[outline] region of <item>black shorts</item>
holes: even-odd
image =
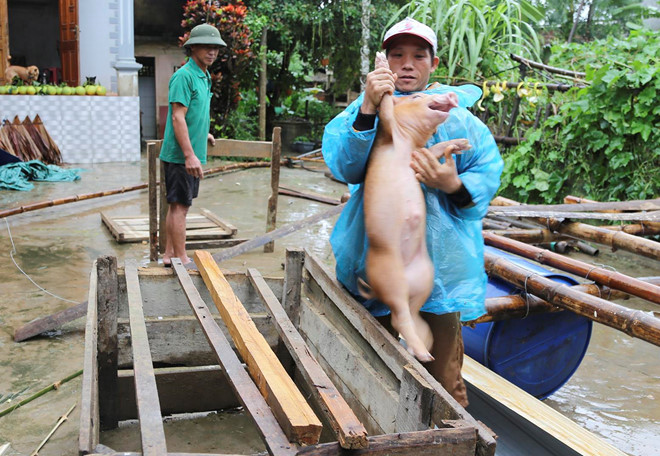
[[[192,200],[198,196],[200,179],[189,174],[187,172],[184,164],[177,164],[164,161],[166,190],[166,198],[168,203],[178,203],[188,207],[192,205]]]

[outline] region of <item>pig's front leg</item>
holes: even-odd
[[[438,159],[445,156],[447,148],[454,145],[457,149],[453,148],[452,153],[459,154],[472,148],[472,145],[470,144],[468,139],[454,139],[438,143],[430,147],[428,150]]]

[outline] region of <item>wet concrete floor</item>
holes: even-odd
[[[64,325],[60,330],[20,343],[13,342],[14,331],[33,319],[54,313],[87,299],[88,279],[92,263],[99,255],[116,255],[120,266],[125,259],[134,258],[143,266],[150,265],[148,244],[117,244],[101,221],[100,212],[120,216],[148,214],[147,192],[142,190],[54,207],[0,219],[0,402],[14,394],[26,390],[10,402],[0,403],[0,410],[73,373],[82,368],[84,319]],[[594,325],[592,340],[584,360],[570,381],[545,402],[630,455],[660,455],[660,348],[600,325]],[[66,411],[74,404],[78,406],[40,452],[41,456],[77,454],[81,377],[77,377],[0,419],[0,446],[8,441],[12,446],[6,455],[26,455],[32,452]],[[211,177],[203,181],[200,195],[192,208],[206,208],[238,228],[237,237],[250,238],[264,234],[270,175],[269,169],[259,168]],[[264,450],[245,413],[233,411],[185,422],[170,419],[166,425],[170,451],[242,453]],[[85,165],[81,181],[69,183],[37,183],[31,192],[0,191],[0,210],[34,202],[134,185],[148,180],[144,159],[142,163]],[[264,254],[261,248],[224,262],[222,268],[243,271],[248,267],[256,267],[265,275],[282,276],[285,248],[304,246],[329,265],[334,263],[328,241],[335,219],[329,219],[277,241],[274,253]],[[337,198],[345,191],[345,186],[324,177],[323,173],[284,167],[281,176],[281,185]],[[609,253],[601,246],[601,256],[594,258],[577,256],[584,261],[610,264],[619,271],[634,276],[660,276],[660,263],[622,252]],[[327,205],[303,199],[279,196],[278,227],[329,209]],[[134,423],[127,423],[121,437],[106,432],[101,441],[110,446],[118,441],[124,442],[123,451],[139,451],[139,437]],[[631,299],[620,303],[627,306],[649,311],[659,310],[654,304]],[[209,427],[215,430],[213,438],[203,435],[200,431]],[[29,275],[43,290],[31,282],[25,274]]]

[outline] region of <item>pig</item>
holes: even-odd
[[[384,95],[379,106],[379,125],[368,162],[364,185],[364,207],[365,227],[368,239],[366,262],[367,285],[361,280],[361,291],[364,296],[376,298],[388,306],[391,312],[391,324],[405,341],[408,351],[423,363],[434,359],[429,352],[433,339],[429,326],[418,312],[429,296],[433,287],[434,269],[426,245],[426,209],[424,197],[421,187],[410,164],[413,151],[424,147],[439,125],[448,118],[450,109],[457,106],[457,97],[453,92],[441,95],[419,92],[408,96],[398,97],[388,94]],[[454,140],[434,146],[430,150],[437,156],[470,148],[467,140]],[[376,66],[388,65],[383,53],[377,53]]]

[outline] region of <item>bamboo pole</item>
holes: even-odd
[[[492,230],[488,232],[496,235],[526,243],[534,243],[553,242],[561,239],[565,239],[566,237],[559,234],[552,233],[550,230],[539,228],[537,229],[521,229],[515,230],[511,229],[497,230]]]
[[[625,333],[632,337],[639,338],[660,347],[660,320],[649,313],[638,310],[632,310],[597,297],[577,291],[566,285],[541,276],[513,263],[490,252],[485,252],[485,258],[486,270],[489,276],[496,276],[516,286],[557,306],[564,308]]]
[[[39,451],[47,442],[61,425],[66,421],[76,405],[74,402],[74,405],[70,407],[68,411],[63,415],[59,418],[56,424],[53,428],[37,447],[29,456],[37,456]]]
[[[34,203],[6,210],[0,211],[0,218],[36,210],[95,198],[109,196],[144,189],[148,187],[148,181],[132,186],[78,195]],[[240,162],[213,168],[204,171],[204,178],[223,172],[259,167],[266,167],[270,166],[270,162],[262,161],[264,162]],[[156,184],[160,184],[159,180]]]
[[[65,378],[46,387],[29,397],[12,406],[0,411],[0,417],[7,415],[7,414],[41,396],[52,390],[57,389],[63,384],[73,379],[82,374],[82,369]]]
[[[525,244],[521,242],[495,235],[484,230],[483,235],[486,244],[536,261],[542,264],[546,264],[580,276],[611,288],[623,291],[632,295],[660,304],[660,287],[617,272],[598,267],[539,248]]]
[[[486,314],[474,320],[469,321],[465,324],[471,325],[475,324],[519,318],[523,318],[531,314],[562,311],[563,309],[535,296],[529,294],[525,296],[519,295],[511,295],[487,298],[485,302],[486,306]],[[617,290],[613,290],[609,287],[599,286],[595,284],[581,284],[570,287],[571,289],[608,300],[617,299],[625,299],[630,298],[628,294]]]
[[[653,259],[660,260],[660,243],[648,239],[642,238],[620,231],[614,231],[578,222],[562,221],[554,218],[534,217],[533,219],[552,230],[581,239],[595,242],[606,245],[611,246],[613,250],[621,249],[642,255]],[[491,204],[497,206],[503,206],[520,205],[516,201],[501,197],[496,197]]]
[[[636,235],[655,235],[660,233],[660,222],[643,221],[637,224],[619,225],[607,225],[601,226],[601,228],[618,231],[622,231],[629,234]],[[567,195],[564,199],[564,204],[598,203],[598,201],[592,200],[571,195]],[[611,210],[602,210],[597,212],[612,213],[617,213],[622,212],[621,210],[613,209]]]

